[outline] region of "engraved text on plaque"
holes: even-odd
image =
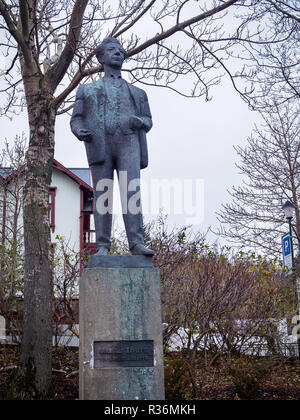
[[[94,368],[100,368],[125,367],[154,367],[154,344],[153,340],[141,340],[139,341],[100,341],[94,342]]]

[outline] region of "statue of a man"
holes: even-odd
[[[146,133],[152,128],[152,119],[146,92],[126,82],[121,76],[121,69],[126,56],[125,50],[116,38],[107,38],[96,48],[96,56],[98,60],[104,67],[104,77],[96,82],[80,86],[77,92],[75,105],[71,121],[71,129],[75,136],[80,140],[85,142],[88,161],[92,174],[94,193],[94,215],[96,235],[97,255],[107,255],[111,246],[112,212],[112,193],[113,173],[116,169],[119,180],[123,217],[131,254],[138,255],[154,255],[153,251],[145,246],[144,242],[142,213],[139,200],[134,201],[139,204],[139,209],[132,210],[131,199],[136,198],[137,190],[127,187],[138,184],[140,179],[140,170],[148,166],[148,156],[146,138]],[[110,205],[104,206],[106,201],[110,201]]]

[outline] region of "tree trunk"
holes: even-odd
[[[30,130],[30,139],[29,146],[26,156],[26,165],[23,210],[25,261],[24,302],[23,331],[20,363],[13,389],[18,393],[18,398],[27,399],[35,398],[40,399],[49,396],[51,389],[52,320],[53,298],[51,255],[51,241],[48,212],[49,202],[49,189],[51,181],[54,150],[54,140],[55,110],[52,104],[53,97],[51,92],[31,79],[30,86],[25,84],[25,88],[27,99]]]

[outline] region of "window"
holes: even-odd
[[[53,233],[54,233],[55,229],[55,201],[56,191],[56,187],[50,187],[49,194],[49,215],[50,227]]]

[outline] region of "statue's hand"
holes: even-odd
[[[92,138],[92,135],[90,131],[85,129],[80,129],[78,133],[78,137],[79,137],[81,141],[90,142],[91,142]]]
[[[142,128],[143,126],[143,120],[140,118],[136,116],[132,116],[131,118],[130,116],[130,127],[135,130],[138,130]]]

